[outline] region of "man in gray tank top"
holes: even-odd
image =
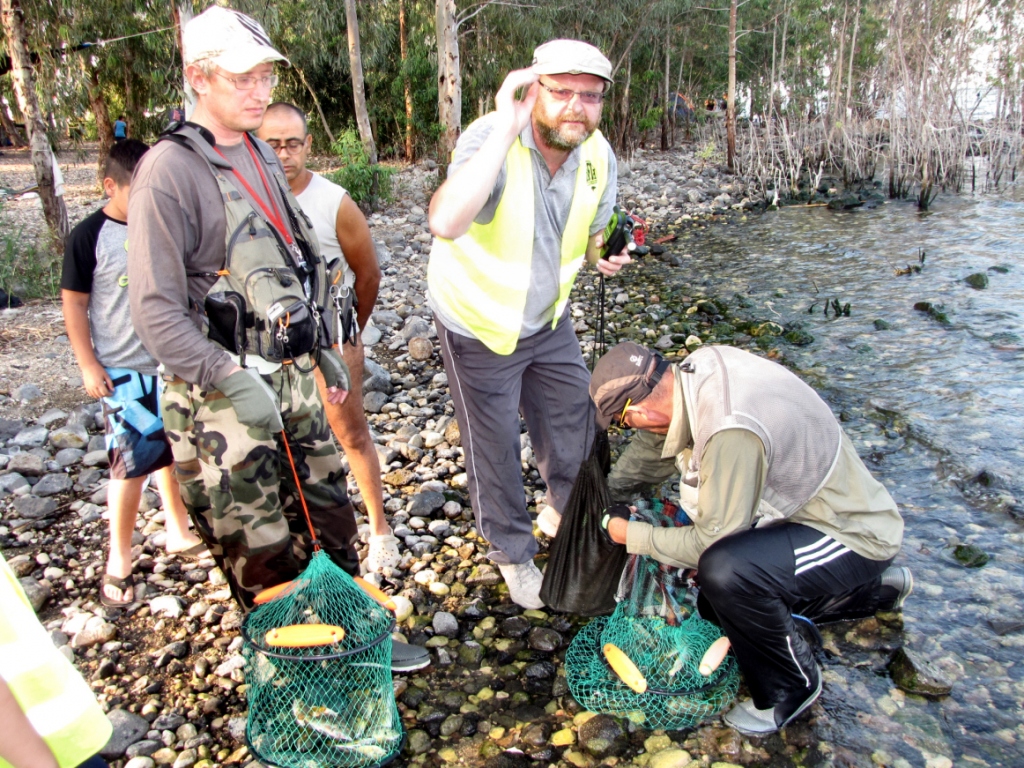
[[[631,499],[630,493],[680,472],[681,502],[688,516],[678,528],[659,528],[630,519],[631,508],[621,503],[608,508],[601,523],[610,539],[630,551],[678,568],[697,569],[701,588],[698,607],[702,616],[719,624],[727,635],[752,696],[723,716],[726,723],[743,733],[756,736],[774,732],[808,709],[821,692],[821,672],[806,641],[795,629],[793,613],[819,622],[858,618],[901,608],[914,583],[907,567],[890,567],[902,543],[903,522],[890,495],[870,474],[826,404],[811,388],[779,364],[731,347],[703,347],[676,365],[638,344],[625,342],[611,349],[595,366],[590,387],[600,424],[640,430],[608,476],[614,498]]]

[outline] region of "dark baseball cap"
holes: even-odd
[[[603,430],[619,417],[628,404],[636,404],[644,400],[656,387],[669,363],[658,353],[632,342],[622,342],[611,349],[599,359],[593,370],[589,392],[597,408],[597,423]]]

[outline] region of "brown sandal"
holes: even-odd
[[[119,578],[105,573],[101,579],[100,600],[105,607],[120,608],[124,608],[135,602],[134,587],[134,579],[132,573],[123,578]],[[107,596],[104,590],[106,586],[111,586],[119,590],[123,598],[130,589],[133,597],[129,600],[115,600]]]

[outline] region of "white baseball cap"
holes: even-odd
[[[231,73],[245,73],[261,63],[272,61],[281,61],[290,66],[289,61],[273,47],[266,31],[256,20],[235,10],[218,6],[212,6],[189,21],[184,28],[182,37],[185,66],[201,60],[210,59],[218,66]]]
[[[573,74],[590,74],[603,79],[609,83],[612,83],[612,68],[608,59],[593,45],[578,40],[556,39],[545,43],[535,49],[532,68],[538,75]]]

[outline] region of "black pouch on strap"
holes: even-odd
[[[245,299],[241,294],[231,291],[209,293],[205,298],[204,307],[209,323],[208,335],[211,340],[220,345],[233,354],[242,354],[245,348]]]

